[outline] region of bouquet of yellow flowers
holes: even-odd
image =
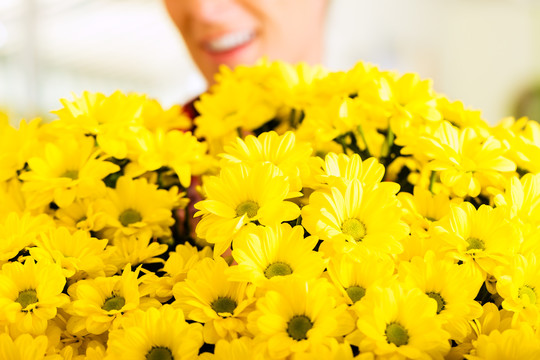
[[[330,72],[321,67],[262,61],[255,66],[220,70],[216,84],[194,103],[198,114],[191,120],[178,105],[165,110],[159,103],[142,95],[85,93],[63,103],[53,122],[21,121],[17,129],[0,116],[0,319],[0,359],[137,359],[146,360],[211,359],[524,359],[540,357],[540,259],[540,162],[540,125],[528,119],[507,118],[490,127],[477,112],[434,92],[430,82],[414,74],[399,75],[361,62],[347,72]]]

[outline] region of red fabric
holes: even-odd
[[[194,120],[199,114],[199,113],[195,107],[195,102],[199,99],[198,97],[194,99],[185,104],[182,109],[182,112],[187,115],[190,119]],[[195,128],[194,123],[192,123],[192,130]]]
[[[191,185],[186,190],[187,196],[190,200],[190,201],[186,209],[180,209],[177,211],[178,227],[179,233],[184,236],[186,236],[194,240],[198,237],[196,237],[195,229],[201,217],[194,218],[194,214],[198,211],[194,208],[194,204],[203,199],[197,190],[197,187],[201,185],[201,176],[192,176],[191,181]],[[195,128],[193,121],[199,114],[194,105],[198,98],[198,97],[185,104],[182,108],[182,112],[188,116],[192,121],[191,131],[193,132]],[[188,227],[186,230],[186,216],[188,221]]]
[[[203,199],[197,189],[201,184],[201,176],[193,176],[191,179],[191,184],[187,191],[187,195],[190,200],[187,208],[178,210],[177,216],[181,233],[187,235],[197,243],[196,238],[197,240],[195,229],[201,217],[194,218],[194,214],[198,211],[194,208],[194,204]],[[193,104],[199,99],[198,97],[183,105],[182,111],[193,120],[199,115],[199,113]],[[222,256],[227,259],[231,257],[231,247],[229,247]],[[189,219],[189,230],[185,229],[186,217]],[[195,124],[192,122],[191,132],[195,131]],[[231,263],[236,264],[234,260]],[[189,235],[185,233],[189,231]]]
[[[195,107],[195,101],[199,100],[199,98],[198,97],[194,99],[187,103],[182,107],[182,111],[192,120],[199,116],[199,113]]]

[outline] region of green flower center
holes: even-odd
[[[125,300],[123,297],[119,296],[113,296],[107,299],[106,299],[102,307],[102,309],[107,310],[105,311],[120,310],[125,304]]]
[[[403,326],[397,323],[391,323],[387,325],[385,332],[388,343],[392,343],[399,347],[400,346],[408,344],[409,337],[408,332]]]
[[[521,298],[527,297],[529,300],[531,304],[536,304],[536,294],[534,288],[527,285],[521,287],[518,292],[518,297]]]
[[[236,309],[237,305],[236,301],[232,299],[229,297],[218,297],[218,299],[213,302],[212,302],[211,306],[214,311],[219,314],[220,313],[228,313],[233,314],[234,310]]]
[[[445,309],[445,305],[446,303],[442,296],[441,297],[440,293],[434,292],[427,292],[426,294],[431,298],[436,300],[437,304],[437,314],[438,314],[443,310]]]
[[[366,289],[360,286],[352,286],[348,288],[347,287],[346,291],[351,300],[355,303],[360,300],[365,296]]]
[[[173,357],[170,349],[166,347],[154,347],[147,353],[146,358],[148,360],[174,360],[174,357]]]
[[[142,220],[142,216],[141,215],[138,211],[131,209],[127,209],[120,214],[119,219],[119,220],[122,225],[127,227],[131,224],[138,222]]]
[[[366,233],[366,227],[360,220],[353,218],[345,221],[342,225],[342,229],[343,233],[352,236],[355,241],[360,241],[365,237]]]
[[[68,170],[60,177],[65,177],[74,180],[78,179],[78,174],[79,176],[78,170]]]
[[[473,250],[485,250],[485,242],[477,238],[476,238],[471,237],[467,239],[467,242],[469,245],[466,250],[468,251]]]
[[[244,202],[243,202],[237,206],[236,211],[237,216],[242,216],[246,213],[249,218],[252,218],[256,216],[259,208],[259,205],[253,201],[249,200]]]
[[[268,266],[264,272],[265,276],[269,279],[275,276],[284,276],[292,274],[293,270],[292,269],[288,264],[281,262],[276,262]]]
[[[288,322],[287,331],[290,337],[297,341],[303,340],[307,339],[307,332],[313,327],[313,323],[311,321],[307,316],[303,315],[298,315],[293,317],[292,317],[290,321]]]
[[[26,289],[28,290],[21,291],[15,301],[21,304],[23,310],[29,305],[38,302],[38,300],[36,290],[32,289]]]

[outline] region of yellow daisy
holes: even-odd
[[[391,254],[397,254],[403,251],[401,240],[408,234],[409,228],[401,219],[401,210],[398,204],[395,194],[397,190],[393,183],[382,183],[378,188],[365,190],[359,180],[355,179],[349,183],[331,187],[326,191],[319,190],[312,193],[309,200],[309,204],[302,209],[302,224],[310,234],[317,236],[336,245],[338,250],[346,248],[350,250],[356,245]]]
[[[261,224],[269,226],[296,219],[301,214],[298,206],[292,202],[286,200],[302,195],[299,193],[290,191],[290,185],[288,180],[277,167],[269,163],[265,163],[252,167],[242,164],[231,165],[222,169],[219,176],[207,178],[203,185],[206,199],[195,204],[195,208],[199,211],[194,215],[202,217],[196,228],[197,235],[210,243],[214,243],[214,255],[219,256],[228,248],[232,239],[238,231],[248,223],[257,221]]]
[[[68,346],[64,347],[60,353],[64,357],[62,359],[77,358],[77,356],[84,357],[85,360],[103,360],[106,355],[106,351],[105,347],[106,341],[105,339],[94,340],[92,341],[88,341],[89,336],[82,339],[89,343],[86,347],[78,346],[81,343],[77,343],[72,346]]]
[[[0,219],[0,251],[0,265],[15,257],[18,253],[27,247],[35,244],[39,234],[54,228],[54,223],[51,218],[44,214],[33,216],[27,212],[23,213],[20,217],[16,212],[12,212],[4,219]]]
[[[493,135],[499,140],[508,143],[509,147],[507,157],[516,163],[517,167],[517,172],[521,174],[529,172],[535,174],[540,172],[540,167],[537,160],[540,156],[540,127],[537,121],[524,117],[517,119],[513,117],[508,117],[501,120],[497,126],[492,129]]]
[[[159,309],[151,308],[145,311],[137,310],[122,320],[122,328],[111,330],[107,343],[107,355],[104,359],[117,360],[115,359],[136,360],[170,360],[175,359],[182,360],[197,359],[199,350],[203,343],[202,329],[200,324],[189,324],[185,321],[183,313],[169,305],[165,305]]]
[[[265,295],[257,301],[257,310],[250,315],[249,320],[252,331],[255,335],[256,350],[268,354],[267,357],[281,359],[299,353],[307,352],[312,348],[318,346],[330,346],[334,341],[353,330],[353,320],[347,312],[345,304],[338,305],[335,290],[326,279],[307,281],[294,277],[289,277],[273,283],[271,289],[267,291]]]
[[[73,102],[66,99],[59,100],[64,107],[51,113],[58,115],[60,125],[68,128],[71,127],[81,128],[84,132],[92,134],[97,134],[102,126],[109,123],[125,123],[133,122],[137,117],[140,112],[140,100],[135,96],[127,96],[118,91],[108,96],[101,93],[93,93],[86,91],[80,97],[74,96]]]
[[[360,180],[364,188],[370,188],[378,186],[381,182],[384,176],[385,172],[384,166],[378,162],[377,158],[369,158],[364,160],[357,154],[350,155],[330,153],[325,156],[324,162],[320,161],[320,166],[322,171],[315,176],[320,183],[330,185],[330,186],[343,181],[350,182],[355,179]],[[396,188],[396,194],[399,190],[398,184],[392,183]]]
[[[142,126],[145,128],[155,132],[159,130],[163,130],[168,131],[181,129],[186,130],[192,128],[192,121],[186,114],[182,112],[182,107],[179,105],[174,105],[168,108],[163,108],[163,107],[158,100],[146,98],[143,105],[140,115],[142,122]]]
[[[300,226],[291,227],[287,224],[282,224],[276,227],[265,227],[249,224],[246,228],[233,242],[232,256],[239,265],[232,266],[228,269],[232,279],[236,279],[251,282],[258,286],[262,286],[270,279],[291,275],[298,276],[304,279],[314,279],[319,277],[325,269],[326,262],[322,259],[322,254],[312,250],[317,244],[318,238],[311,236],[304,238],[304,229]]]
[[[0,182],[9,180],[17,177],[17,173],[23,170],[28,159],[40,149],[39,132],[40,119],[35,119],[29,122],[23,120],[19,122],[17,129],[10,125],[8,119],[0,117]]]
[[[310,144],[306,142],[297,141],[294,133],[290,132],[280,135],[273,131],[263,133],[257,137],[250,135],[243,140],[237,137],[236,141],[224,147],[225,154],[221,154],[222,159],[222,166],[235,163],[243,163],[249,166],[253,166],[259,163],[269,162],[276,166],[288,177],[291,184],[291,188],[298,191],[302,189],[302,178],[307,177],[309,172],[308,160],[312,152]]]
[[[338,97],[329,97],[330,100],[319,103],[313,104],[302,111],[303,118],[295,132],[296,138],[306,141],[317,144],[332,142],[335,139],[358,126],[360,119],[353,116],[349,110],[349,104],[346,99],[342,99]],[[291,114],[295,116],[296,112]]]
[[[96,210],[104,213],[106,227],[102,230],[103,238],[113,239],[146,233],[150,233],[154,238],[170,236],[170,227],[175,223],[171,211],[176,207],[181,196],[176,187],[169,190],[158,189],[157,185],[149,183],[143,178],[133,180],[124,176],[118,179],[115,190],[108,188],[106,198],[98,200],[96,204]]]
[[[507,360],[533,359],[540,358],[540,340],[535,333],[532,327],[528,324],[522,323],[520,327],[516,329],[509,329],[502,332],[495,330],[488,335],[481,334],[475,344],[474,348],[469,355],[465,355],[465,358],[471,360],[494,359],[509,359]]]
[[[341,71],[331,72],[318,82],[319,87],[318,92],[320,96],[328,98],[334,96],[365,99],[377,95],[378,98],[378,90],[376,86],[376,81],[381,75],[380,71],[375,65],[364,62],[357,62],[352,68],[346,71]]]
[[[54,319],[50,320],[46,334],[49,340],[49,346],[48,353],[53,353],[62,355],[64,359],[77,359],[86,355],[88,360],[102,360],[105,355],[108,332],[100,335],[86,334],[82,336],[75,335],[67,330],[67,324],[70,316],[63,309],[59,309],[57,315]]]
[[[513,177],[506,182],[506,187],[504,192],[494,197],[495,206],[504,208],[509,218],[517,218],[522,226],[530,223],[535,224],[540,223],[540,208],[537,206],[540,201],[540,174],[526,174],[520,179]]]
[[[212,158],[206,155],[207,147],[205,143],[197,141],[199,140],[189,132],[184,132],[177,130],[166,131],[159,129],[155,132],[151,132],[147,130],[142,130],[139,136],[139,143],[142,149],[141,153],[138,159],[139,164],[147,171],[154,171],[166,166],[172,168],[177,175],[182,186],[186,189],[191,185],[191,175],[202,175],[212,162]]]
[[[10,124],[7,117],[1,116],[0,119],[0,144],[2,144],[0,148],[0,163],[2,164],[0,168],[0,181],[5,181],[17,175],[17,170],[24,168],[24,161],[21,165],[19,161],[19,156],[13,156],[17,154],[16,137],[16,129],[12,126]]]
[[[90,277],[105,276],[106,265],[104,261],[107,257],[105,250],[108,242],[105,238],[103,241],[93,237],[87,232],[79,230],[72,234],[65,227],[61,227],[42,234],[35,243],[36,247],[30,248],[30,255],[39,262],[44,261],[54,262],[61,266],[63,271],[63,275],[67,278],[72,278],[76,280],[81,278]],[[116,272],[116,267],[112,267],[112,273]]]
[[[502,189],[505,182],[505,173],[513,173],[516,169],[516,164],[504,156],[507,150],[505,145],[493,137],[484,138],[473,128],[457,129],[445,120],[431,136],[422,136],[412,145],[403,149],[403,154],[421,154],[428,157],[430,161],[427,166],[430,170],[440,172],[440,179],[443,185],[447,186],[459,197],[469,196],[474,197],[478,196],[487,186],[491,186]]]
[[[447,254],[448,246],[444,235],[439,233],[438,231],[429,231],[427,234],[414,231],[402,240],[404,251],[396,256],[396,259],[398,263],[402,261],[408,261],[418,256],[422,258],[430,251],[435,253],[437,257],[444,258]]]
[[[132,271],[126,265],[121,276],[101,277],[79,281],[69,287],[68,292],[72,299],[72,304],[65,310],[72,315],[67,324],[68,331],[75,335],[96,334],[101,334],[110,329],[119,326],[119,319],[135,310],[161,306],[157,300],[145,297],[139,290],[140,279],[138,279],[139,269]]]
[[[484,279],[480,271],[455,264],[452,260],[436,258],[434,252],[428,252],[424,258],[416,257],[409,262],[401,262],[398,271],[400,279],[410,288],[417,287],[437,302],[437,314],[443,321],[443,329],[449,332],[451,339],[461,342],[469,332],[469,321],[478,318],[482,313],[482,307],[475,299],[483,283]]]
[[[354,356],[351,346],[347,341],[340,343],[336,341],[331,341],[329,346],[321,344],[320,345],[314,344],[313,348],[306,352],[302,353],[296,353],[294,359],[297,360],[371,360],[375,359],[374,353],[366,352]]]
[[[322,66],[311,66],[306,63],[299,63],[295,65],[291,65],[283,62],[276,61],[270,65],[281,75],[271,80],[270,85],[273,94],[280,97],[283,101],[287,112],[290,108],[292,111],[304,109],[314,103],[316,98],[314,95],[317,88],[314,84],[320,79],[324,78],[328,73]],[[296,127],[293,122],[288,126]]]
[[[381,89],[380,94],[383,99],[388,99],[393,108],[393,117],[401,119],[407,119],[412,124],[416,123],[420,120],[437,121],[441,119],[441,115],[437,108],[436,98],[432,88],[432,80],[422,80],[417,74],[409,73],[402,76],[388,72],[380,80]]]
[[[66,207],[57,209],[54,213],[54,216],[58,225],[68,228],[70,231],[74,232],[78,230],[88,231],[92,231],[96,233],[104,228],[106,224],[106,218],[102,212],[96,210],[96,199],[89,198],[75,200],[73,203]]]
[[[500,333],[512,328],[512,312],[503,309],[499,311],[498,307],[493,303],[489,302],[483,305],[483,312],[481,316],[470,322],[470,331],[468,335],[462,342],[451,348],[451,349],[447,356],[448,360],[460,360],[464,359],[466,355],[470,354],[472,349],[474,348],[473,343],[482,335],[488,335],[496,330]]]
[[[427,235],[428,231],[432,228],[433,224],[440,220],[450,212],[451,201],[449,196],[443,193],[434,194],[430,191],[415,185],[413,190],[413,194],[404,192],[400,192],[397,196],[404,210],[404,215],[403,219],[408,223],[411,228],[411,233],[415,233],[423,235]],[[458,200],[452,200],[455,202]]]
[[[305,133],[308,127],[312,134],[321,139],[327,136],[331,136],[337,140],[349,137],[354,142],[356,147],[366,153],[371,153],[371,156],[378,156],[380,146],[373,146],[377,143],[381,144],[377,130],[387,129],[389,112],[379,93],[381,74],[375,67],[360,63],[348,72],[334,72],[317,79],[313,83],[311,92],[313,92],[311,103],[307,102],[304,108],[305,118],[298,131]]]
[[[309,142],[314,150],[314,154],[323,157],[328,152],[333,151],[338,153],[343,151],[343,147],[334,141],[340,134],[339,132],[328,119],[335,115],[336,109],[321,105],[312,107],[305,110],[305,117],[300,125],[294,132],[297,139],[303,142]]]
[[[466,109],[464,105],[461,101],[451,101],[445,97],[442,96],[437,99],[437,107],[441,114],[444,120],[459,128],[472,127],[481,132],[482,136],[487,137],[489,134],[489,126],[487,122],[482,119],[482,115],[480,110],[476,110]]]
[[[437,106],[436,96],[432,89],[432,84],[431,80],[423,80],[416,74],[409,73],[402,76],[392,72],[385,72],[383,76],[379,79],[379,97],[384,100],[389,113],[387,117],[389,124],[389,128],[387,132],[387,139],[392,139],[395,133],[395,143],[402,146],[414,142],[414,139],[426,129],[438,124],[442,118],[441,114]],[[386,150],[381,152],[384,156],[388,156],[389,144],[384,144]]]
[[[373,285],[388,286],[395,278],[394,274],[395,268],[394,261],[388,255],[384,254],[370,252],[365,249],[360,248],[354,252],[332,256],[328,265],[328,272],[332,280],[336,286],[342,293],[348,304],[353,304],[362,299]]]
[[[374,352],[377,356],[390,358],[441,359],[450,350],[449,334],[442,329],[442,320],[437,316],[437,303],[427,295],[416,288],[409,289],[397,283],[389,288],[374,287],[362,301],[355,304],[354,308],[358,315],[357,327],[364,337],[358,344],[361,352],[368,351]]]
[[[140,264],[163,262],[163,259],[159,258],[158,256],[166,252],[168,248],[168,245],[152,239],[150,232],[145,231],[138,234],[127,236],[118,237],[114,242],[114,246],[110,246],[107,253],[109,256],[106,261],[108,264],[113,265],[117,268],[120,269],[129,264],[136,266]]]
[[[212,251],[208,246],[199,251],[196,247],[187,243],[176,246],[175,251],[168,252],[168,257],[163,266],[159,275],[151,272],[144,275],[141,279],[144,285],[148,287],[149,291],[163,303],[169,300],[173,295],[173,286],[177,283],[186,279],[188,272],[198,263],[203,259],[208,257],[212,257]]]
[[[385,135],[388,131],[388,121],[389,113],[380,98],[360,99],[357,97],[353,99],[347,98],[338,103],[329,103],[328,109],[332,106],[337,107],[333,112],[330,117],[332,125],[337,129],[340,135],[334,140],[354,152],[361,154],[362,158],[366,158],[372,156],[379,157],[388,155],[382,153],[382,149],[385,139]],[[310,116],[313,111],[306,111]]]
[[[522,241],[520,248],[522,254],[527,255],[531,252],[538,253],[540,243],[537,241],[540,234],[540,208],[538,204],[540,201],[540,174],[526,174],[520,179],[513,177],[507,183],[504,193],[498,194],[494,197],[494,202],[497,207],[503,210],[507,218],[516,225],[517,230],[521,233]]]
[[[28,161],[29,171],[23,172],[19,177],[23,182],[22,190],[27,197],[27,207],[34,209],[39,209],[53,202],[60,207],[65,207],[69,205],[77,198],[93,197],[102,195],[105,190],[105,184],[102,180],[108,175],[119,170],[118,166],[100,156],[100,150],[96,150],[94,146],[94,139],[90,137],[81,137],[79,138],[65,138],[55,143],[46,143],[42,156],[31,157]]]
[[[506,267],[498,269],[501,273],[496,273],[497,283],[496,285],[498,294],[503,298],[502,308],[514,312],[513,323],[522,322],[527,322],[534,327],[538,326],[540,319],[540,294],[538,294],[540,287],[540,264],[534,254],[530,254],[529,256],[525,257],[521,255],[516,256],[513,263]]]
[[[188,320],[193,320],[204,324],[204,336],[205,342],[215,344],[221,338],[229,340],[242,335],[247,335],[245,324],[246,318],[250,310],[249,306],[255,301],[253,297],[253,288],[246,282],[232,282],[226,272],[228,266],[223,258],[219,257],[215,260],[208,258],[203,259],[188,272],[186,280],[176,284],[173,289],[174,296],[176,300],[173,305],[183,309]]]
[[[299,138],[310,141],[314,138],[319,141],[325,141],[332,140],[341,145],[344,152],[348,150],[362,154],[362,157],[375,156],[379,155],[378,150],[381,147],[374,144],[380,144],[380,134],[377,134],[377,129],[373,123],[369,121],[371,113],[364,103],[359,103],[356,99],[333,97],[328,103],[320,102],[311,106],[305,110],[305,117],[298,128]]]
[[[0,208],[0,222],[3,222],[8,215],[12,212],[14,212],[20,215],[23,213],[26,207],[25,203],[25,199],[23,194],[21,190],[21,183],[18,179],[14,178],[8,181],[0,181],[0,202],[2,205]]]
[[[47,351],[48,341],[46,336],[42,335],[35,337],[35,338],[28,334],[21,334],[14,339],[6,333],[0,333],[0,359],[13,360],[59,360],[63,358],[59,355],[47,356]]]
[[[235,139],[239,129],[250,131],[258,128],[276,116],[276,100],[254,79],[229,77],[210,92],[202,95],[195,105],[200,114],[194,121],[196,126],[195,135],[200,138],[205,138],[209,145],[210,153],[215,155],[222,152],[223,145]]]
[[[429,188],[431,171],[430,170],[426,180],[425,163],[416,157],[408,156],[397,156],[391,163],[386,166],[385,173],[385,180],[390,181],[399,182],[402,187],[401,191],[412,192],[414,186],[419,186],[423,188]],[[435,193],[439,193],[441,185],[437,182],[433,182],[433,189]]]
[[[63,307],[69,303],[69,297],[62,293],[66,280],[62,273],[62,269],[56,264],[36,263],[29,258],[24,263],[14,262],[4,264],[0,272],[0,306],[3,310],[0,316],[0,322],[8,324],[22,333],[30,333],[36,335],[43,334],[47,328],[48,321],[56,316],[58,308]]]
[[[233,339],[229,342],[225,340],[220,340],[216,343],[215,348],[213,354],[205,353],[202,355],[209,355],[208,359],[217,360],[238,360],[253,359],[255,355],[253,347],[253,342],[252,338],[246,337],[240,337],[242,338]]]
[[[468,265],[478,266],[486,274],[492,274],[496,266],[508,264],[518,249],[520,240],[512,223],[508,221],[502,209],[483,205],[477,210],[468,202],[464,202],[459,205],[452,206],[450,213],[445,219],[440,222],[437,228],[443,235],[444,240],[447,244],[446,250],[457,259],[463,261]]]
[[[68,131],[92,135],[105,153],[117,159],[129,158],[135,160],[140,152],[137,133],[144,127],[153,131],[159,128],[167,130],[181,128],[185,129],[189,127],[190,121],[180,110],[178,106],[174,106],[167,110],[163,109],[159,103],[146,97],[147,96],[133,93],[127,94],[117,91],[107,96],[100,93],[85,92],[79,97],[75,96],[74,101],[60,100],[64,108],[52,112],[59,117],[59,121],[53,121],[50,125],[52,132],[64,132]]]

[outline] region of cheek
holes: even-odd
[[[309,2],[305,1],[299,1],[294,3],[294,6],[290,4],[286,11],[281,11],[277,20],[281,22],[281,27],[287,31],[292,36],[298,39],[308,37],[322,29],[326,11],[326,1],[322,0],[310,0]]]
[[[183,5],[183,1],[173,0],[164,0],[164,4],[169,16],[172,20],[179,31],[181,32],[182,36],[189,33],[188,22],[188,15],[187,17],[188,10],[185,4]]]
[[[168,14],[171,19],[176,23],[177,19],[181,17],[182,12],[183,12],[179,2],[174,0],[164,0],[164,4]]]
[[[259,18],[261,22],[271,23],[282,29],[293,28],[297,27],[301,28],[306,26],[311,27],[315,24],[322,24],[326,13],[328,0],[260,0],[256,1],[247,1],[252,3],[251,10],[255,16]]]
[[[266,8],[260,8],[258,14],[260,21],[263,35],[265,39],[265,47],[270,57],[279,57],[289,61],[296,61],[303,60],[298,58],[308,43],[322,42],[325,15],[326,11],[326,0],[302,0],[286,1],[282,0],[266,1],[264,0],[260,2],[266,5]]]

